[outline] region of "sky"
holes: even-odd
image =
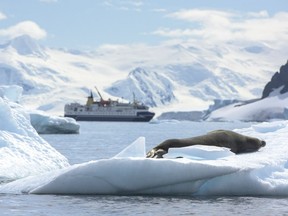
[[[264,41],[276,41],[288,38],[288,4],[286,0],[204,0],[101,0],[0,0],[0,41],[5,41],[23,34],[27,34],[50,47],[77,49],[93,49],[108,44],[140,44],[153,45],[162,43],[169,40],[210,40],[216,42],[220,40],[226,42],[239,40],[243,38]]]

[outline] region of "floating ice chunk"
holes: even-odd
[[[55,116],[51,116],[42,111],[32,111],[34,112],[30,112],[30,118],[32,126],[34,127],[39,134],[66,134],[79,133],[79,130],[80,126],[76,121],[75,119],[71,118],[61,117]]]
[[[223,161],[216,163],[212,161],[201,162],[197,161],[182,159],[162,159],[130,158],[112,158],[99,160],[72,166],[62,170],[40,176],[36,176],[28,179],[23,179],[0,186],[0,192],[17,192],[21,191],[26,193],[39,194],[112,194],[116,195],[127,194],[133,195],[140,194],[173,195],[188,194],[192,194],[198,190],[206,180],[219,176],[228,175],[239,171],[239,167],[231,167]]]
[[[121,152],[114,156],[114,158],[120,158],[135,157],[139,157],[141,158],[146,157],[145,137],[139,137],[138,139],[133,142],[133,143],[128,146],[123,150]]]
[[[263,133],[274,132],[280,129],[287,127],[287,121],[276,121],[274,122],[264,122],[260,124],[254,125],[252,127],[256,132]]]

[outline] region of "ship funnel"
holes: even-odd
[[[87,97],[87,101],[86,104],[87,106],[92,105],[94,101],[93,96],[93,94],[91,90],[90,96]]]

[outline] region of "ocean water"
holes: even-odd
[[[284,197],[201,197],[179,196],[76,196],[54,195],[32,195],[24,194],[20,195],[0,194],[0,215],[66,215],[130,215],[220,215],[224,216],[236,215],[288,215],[288,198]],[[76,164],[99,159],[111,157],[115,155],[140,136],[146,137],[147,150],[168,138],[180,138],[189,137],[202,134],[215,129],[229,129],[249,127],[250,123],[222,123],[200,122],[183,122],[169,121],[171,122],[145,123],[120,123],[98,122],[81,122],[81,130],[79,135],[42,135],[51,145],[68,158],[71,164]]]

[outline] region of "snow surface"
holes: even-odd
[[[16,103],[19,102],[22,95],[23,90],[22,87],[15,85],[7,86],[9,85],[1,85],[0,88],[0,97],[11,101]]]
[[[212,121],[259,121],[257,122],[267,121],[275,119],[287,119],[286,111],[288,107],[288,93],[282,94],[277,94],[274,92],[275,94],[263,99],[256,101],[252,103],[245,104],[239,103],[235,103],[216,110],[211,113],[207,120]]]
[[[29,115],[23,107],[17,103],[7,99],[8,98],[18,101],[21,94],[21,90],[18,86],[0,87],[1,96],[0,97],[0,173],[0,181],[7,181],[41,173],[65,167],[69,165],[68,160],[47,143],[46,141],[42,139],[31,125]]]
[[[173,92],[173,84],[171,80],[167,77],[157,73],[157,72],[138,67],[128,74],[128,78],[124,80],[118,81],[112,84],[113,85],[105,90],[112,95],[119,97],[123,97],[125,98],[132,99],[132,92],[137,96],[137,100],[139,100],[147,106],[154,107],[162,105],[166,105],[170,103],[176,99]]]

